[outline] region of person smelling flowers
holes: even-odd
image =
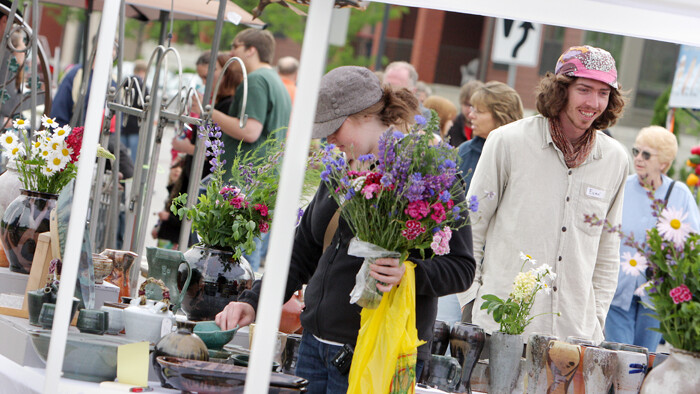
[[[347,392],[348,377],[331,364],[331,360],[345,344],[355,346],[360,326],[360,306],[350,303],[350,294],[355,284],[355,277],[363,263],[363,258],[348,255],[348,246],[353,235],[347,222],[341,217],[334,226],[331,219],[338,210],[338,205],[332,197],[326,182],[322,182],[314,198],[304,213],[296,233],[285,294],[286,301],[306,283],[305,299],[306,307],[300,316],[304,330],[295,374],[309,380],[308,392],[319,393]],[[408,129],[418,110],[417,99],[407,90],[382,87],[378,78],[368,68],[348,66],[334,69],[322,78],[313,133],[313,138],[325,138],[344,152],[351,169],[360,169],[363,164],[362,156],[379,153],[379,140],[388,128]],[[471,230],[468,225],[452,231],[447,254],[423,259],[416,253],[411,253],[408,258],[417,265],[415,269],[416,309],[418,337],[429,343],[436,314],[437,297],[466,290],[472,282],[475,263],[472,255]],[[222,330],[254,322],[261,284],[258,280],[251,290],[243,293],[237,302],[230,303],[215,319]],[[370,275],[378,281],[377,288],[384,293],[401,283],[406,267],[395,258],[383,258],[370,265]],[[416,376],[420,376],[424,360],[430,358],[430,343],[418,348]]]
[[[669,209],[683,212],[685,216],[678,218],[684,223],[688,223],[696,233],[700,228],[700,213],[691,192],[683,182],[677,182],[665,175],[677,153],[678,146],[676,136],[661,126],[650,126],[640,130],[636,138],[632,151],[635,173],[628,177],[625,188],[621,231],[626,234],[632,234],[637,242],[646,240],[646,231],[656,226],[659,219],[653,213],[649,193],[656,199],[661,199]],[[621,263],[617,288],[606,319],[605,332],[605,340],[643,346],[654,352],[661,338],[661,333],[650,330],[659,327],[659,321],[651,316],[656,312],[646,307],[651,305],[651,300],[642,288],[646,281],[645,272],[648,265],[645,257],[630,245],[623,243],[620,248]],[[674,227],[674,222],[670,221],[670,226]]]

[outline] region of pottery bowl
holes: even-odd
[[[115,337],[109,337],[78,333],[68,333],[63,363],[64,377],[74,379],[93,382],[112,381],[117,377],[117,350],[118,346],[134,342],[127,339]],[[32,345],[42,360],[46,362],[51,334],[51,330],[27,330],[32,340]]]
[[[228,364],[234,364],[232,365],[247,367],[249,363],[250,355],[246,354],[234,354],[236,355],[231,355],[227,361]],[[276,372],[280,370],[280,364],[274,361],[273,362],[271,371]]]
[[[100,284],[104,282],[102,281],[112,273],[114,265],[113,260],[105,256],[98,254],[93,254],[93,263],[94,269],[95,283]]]
[[[213,321],[202,321],[196,323],[193,332],[203,340],[208,349],[212,349],[217,350],[222,349],[224,345],[231,341],[238,329],[238,327],[234,328],[234,329],[222,331],[220,327]]]

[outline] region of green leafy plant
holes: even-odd
[[[505,334],[520,335],[536,316],[530,316],[531,309],[534,304],[536,295],[541,291],[550,294],[551,290],[551,284],[557,276],[549,265],[543,264],[536,268],[532,268],[526,272],[521,271],[530,262],[534,267],[536,260],[520,251],[520,256],[523,263],[520,271],[514,280],[512,290],[508,298],[504,300],[493,294],[482,295],[483,302],[480,309],[486,310],[500,326],[499,330]]]
[[[276,138],[277,131],[262,144],[255,149],[243,154],[239,145],[235,162],[230,166],[233,170],[229,177],[225,178],[224,162],[220,159],[224,151],[220,128],[214,123],[208,123],[199,129],[199,137],[206,139],[207,155],[211,157],[212,173],[205,192],[198,197],[198,203],[187,209],[187,194],[181,194],[173,200],[171,211],[180,217],[192,220],[192,229],[196,231],[201,240],[200,244],[234,252],[234,258],[239,259],[243,252],[250,254],[255,250],[254,239],[269,230],[276,199],[283,145],[281,139]]]

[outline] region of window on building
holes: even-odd
[[[539,65],[539,75],[544,76],[548,70],[554,72],[554,66],[563,49],[564,31],[566,30],[562,27],[545,25],[543,31],[543,39]]]
[[[634,98],[634,108],[653,109],[656,101],[661,94],[672,84],[677,60],[680,48],[680,45],[659,41],[645,40],[641,63],[643,65],[640,70],[639,79],[637,86],[637,90]]]

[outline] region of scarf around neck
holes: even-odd
[[[560,120],[557,118],[552,118],[550,121],[551,136],[554,143],[560,150],[563,153],[565,162],[568,168],[575,168],[582,164],[588,156],[591,151],[595,141],[596,131],[592,129],[587,130],[578,140],[572,143],[566,137],[563,132]]]

